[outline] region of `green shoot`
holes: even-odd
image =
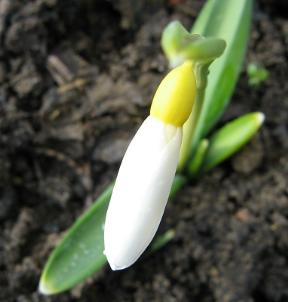
[[[238,118],[228,123],[214,133],[209,141],[209,146],[207,151],[204,157],[201,170],[204,172],[206,172],[230,157],[235,153],[240,150],[243,146],[249,142],[253,136],[257,133],[259,129],[262,125],[264,121],[264,117],[263,113],[249,113]]]
[[[267,69],[263,67],[262,67],[258,64],[254,63],[250,63],[247,68],[248,82],[251,87],[257,87],[267,80],[269,76],[269,73]]]
[[[196,21],[190,34],[177,20],[171,23],[163,32],[161,43],[171,68],[182,64],[187,61],[192,66],[196,81],[196,103],[190,116],[184,127],[184,138],[179,165],[179,170],[182,174],[176,175],[170,194],[170,200],[189,181],[193,180],[226,160],[246,144],[258,130],[263,122],[265,116],[261,113],[251,113],[235,119],[222,127],[209,137],[205,138],[222,114],[226,107],[233,93],[241,68],[244,55],[247,45],[251,20],[252,0],[233,1],[229,0],[208,0]],[[105,217],[112,191],[111,185],[82,216],[76,221],[50,256],[42,274],[39,289],[43,294],[53,294],[62,292],[71,288],[101,268],[108,262],[103,254],[104,246],[103,225],[105,221]],[[155,240],[151,247],[152,252],[157,250],[174,238],[175,232],[170,230]],[[250,73],[249,77],[254,78],[253,83],[260,83],[264,77],[263,73],[250,67]]]

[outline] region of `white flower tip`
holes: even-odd
[[[113,271],[124,269],[127,267],[122,267],[115,264],[111,261],[108,259],[106,252],[106,250],[104,250],[103,253],[106,257],[110,267]]]
[[[115,264],[109,262],[110,267],[113,271],[122,270],[128,267],[126,266],[119,266]]]
[[[129,267],[135,263],[150,243],[154,236],[158,228],[166,205],[176,169],[181,144],[182,132],[181,128],[172,125],[168,125],[150,115],[145,121],[136,134],[129,146],[122,162],[115,184],[107,212],[105,223],[104,238],[105,254],[112,270],[121,270]]]
[[[131,266],[136,260],[135,261],[131,261],[125,257],[118,255],[120,254],[115,255],[112,251],[112,253],[108,253],[108,256],[106,253],[107,260],[111,269],[114,271],[121,270],[125,269]]]

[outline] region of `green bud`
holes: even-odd
[[[190,34],[182,25],[179,21],[173,21],[165,28],[162,35],[161,42],[162,48],[165,54],[169,61],[171,69],[181,64],[187,60],[191,60],[196,63],[208,64],[212,62],[215,58],[219,57],[223,52],[225,48],[226,44],[224,40],[216,38],[206,38],[200,35],[196,34]]]
[[[250,113],[242,116],[228,123],[220,129],[211,137],[209,146],[202,165],[202,171],[206,172],[207,171],[219,164],[231,156],[245,145],[256,133],[259,129],[263,123],[265,117],[263,113],[257,112],[255,113]]]

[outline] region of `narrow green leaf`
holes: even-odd
[[[203,138],[219,119],[227,105],[233,92],[241,70],[244,56],[247,46],[250,29],[252,9],[252,0],[230,1],[232,0],[209,0],[203,8],[192,29],[192,33],[199,34],[206,37],[213,37],[220,38],[226,41],[227,46],[224,54],[211,65],[203,104],[198,122],[192,138],[191,151],[193,155],[200,139]]]
[[[176,174],[173,182],[169,197],[170,200],[174,198],[177,193],[187,182],[187,178],[185,176],[178,174]]]
[[[250,113],[242,116],[228,123],[216,132],[212,137],[209,142],[209,146],[204,159],[202,166],[202,171],[206,172],[212,168],[219,164],[231,156],[247,143],[255,134],[259,129],[263,123],[264,119],[264,114],[258,112],[256,113]]]
[[[188,172],[189,178],[196,178],[198,175],[204,159],[209,143],[208,139],[204,139],[200,141],[196,150],[195,154],[192,159],[188,165]]]
[[[106,259],[103,253],[104,247],[103,226],[108,205],[111,195],[113,186],[111,184],[91,207],[75,222],[65,235],[63,239],[50,256],[42,274],[39,287],[39,291],[44,294],[55,294],[66,290],[72,287],[102,267],[106,264]]]
[[[153,252],[157,251],[163,247],[175,237],[175,230],[171,229],[169,229],[169,230],[162,234],[157,236],[153,242],[152,242],[151,246],[150,251]]]
[[[107,210],[113,187],[111,184],[101,195],[96,201],[72,226],[67,232],[62,240],[51,254],[45,266],[40,280],[39,291],[43,294],[54,294],[59,293],[71,288],[82,281],[89,276],[103,267],[107,263],[106,258],[103,253],[104,249],[104,239],[103,228]],[[183,187],[187,180],[184,176],[176,175],[170,193],[170,199],[174,197],[177,191]]]

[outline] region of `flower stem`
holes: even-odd
[[[194,154],[199,141],[201,138],[196,130],[199,120],[203,106],[205,95],[205,90],[207,81],[208,71],[208,65],[196,64],[194,69],[196,74],[197,90],[195,103],[191,114],[187,121],[184,125],[183,130],[183,138],[181,147],[179,160],[178,167],[178,171],[182,171],[186,166],[187,162]]]

